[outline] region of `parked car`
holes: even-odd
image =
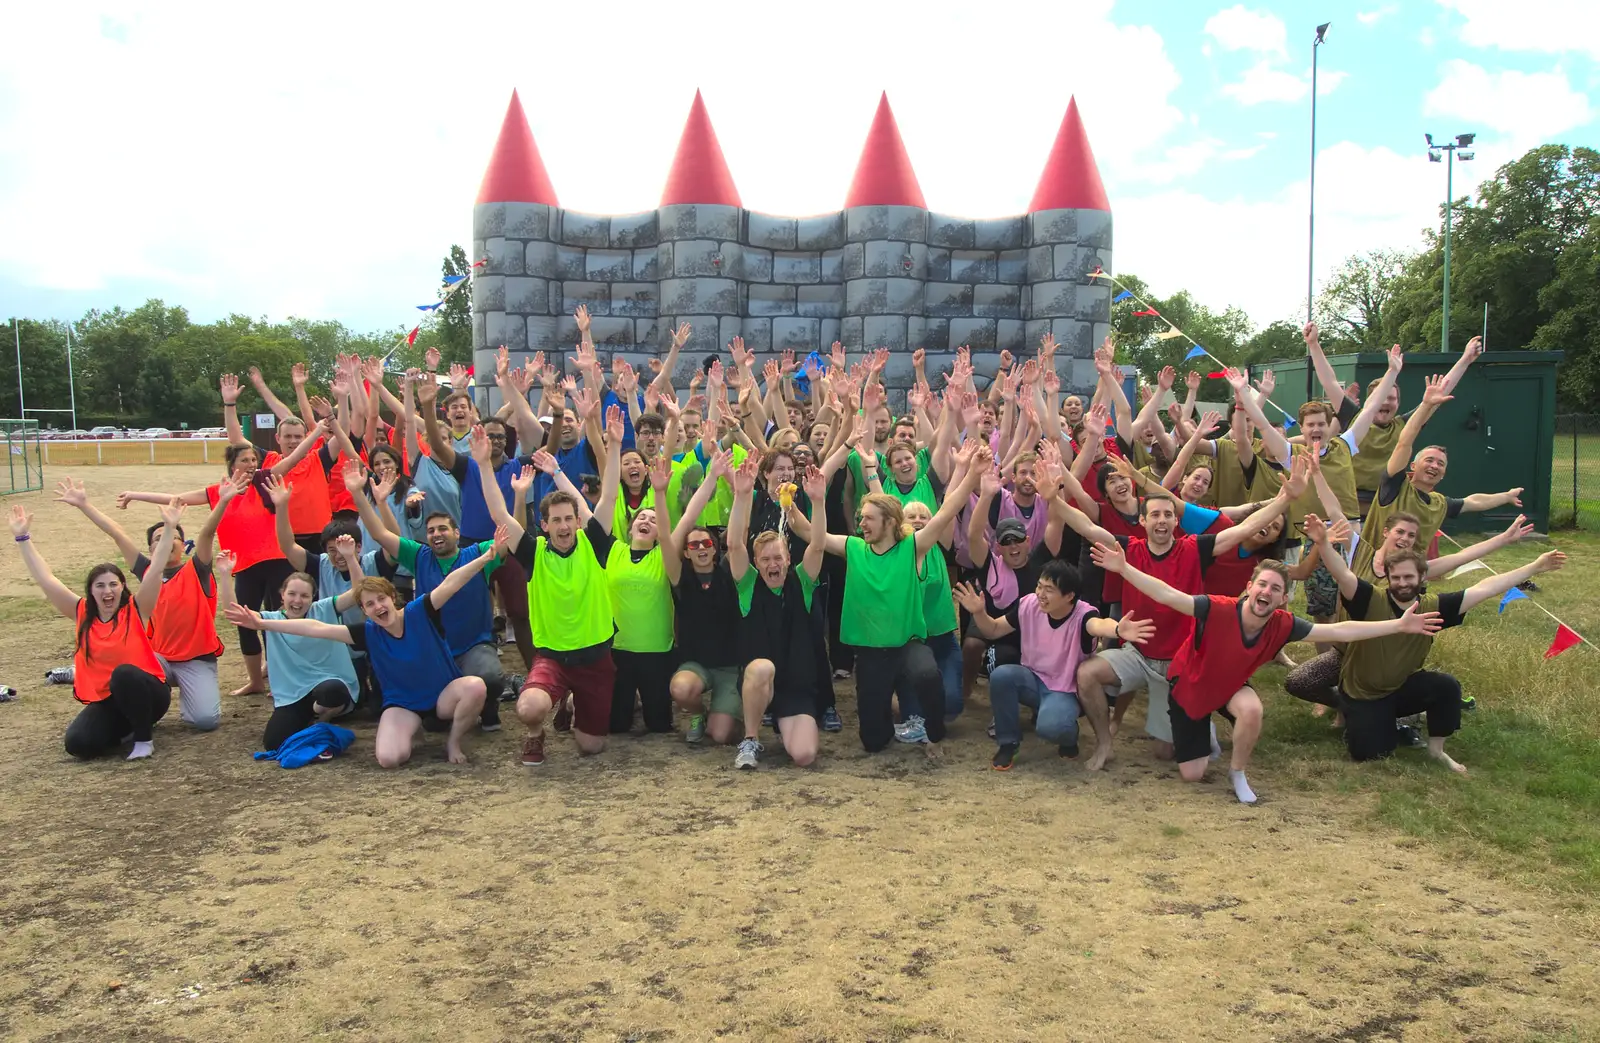
[[[137,433],[136,437],[143,439],[165,439],[174,437],[173,433],[170,429],[162,427],[151,427]]]
[[[191,437],[202,439],[212,439],[221,440],[227,438],[227,432],[225,428],[221,427],[209,427],[196,430]]]
[[[89,437],[96,439],[107,439],[121,437],[122,429],[111,426],[98,426],[91,429],[88,433]]]

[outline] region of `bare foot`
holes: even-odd
[[[1280,649],[1273,663],[1292,669],[1299,665],[1289,657],[1286,652]]]
[[[1455,761],[1441,750],[1439,751],[1430,751],[1430,756],[1455,772],[1463,775],[1467,774],[1467,767]]]
[[[238,697],[261,693],[265,693],[267,690],[265,682],[257,682],[248,680],[243,684],[232,692],[233,696]]]
[[[1320,718],[1326,715],[1329,708],[1321,703],[1313,705],[1312,714],[1314,718]]]
[[[456,764],[464,764],[468,763],[468,759],[463,751],[458,744],[451,742],[447,742],[446,747],[447,759],[449,763]]]
[[[1094,754],[1090,757],[1085,766],[1087,771],[1098,771],[1104,769],[1113,758],[1112,745],[1108,742],[1096,747]]]
[[[931,761],[942,761],[943,757],[943,751],[939,744],[931,742],[926,742],[923,746],[926,758]]]
[[[1118,733],[1120,725],[1119,721],[1113,718],[1109,723],[1109,738],[1114,739]]]

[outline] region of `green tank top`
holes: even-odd
[[[947,563],[944,554],[937,546],[928,551],[923,560],[921,583],[923,595],[923,608],[926,636],[931,637],[953,632],[959,628],[959,620],[954,604]]]
[[[577,544],[570,555],[562,556],[549,549],[546,536],[537,537],[532,577],[528,586],[529,609],[534,643],[537,647],[563,652],[574,651],[603,643],[612,638],[614,630],[605,570],[598,561],[586,533],[579,531],[576,536]]]
[[[610,602],[610,611],[616,627],[615,649],[633,652],[670,652],[674,642],[674,604],[663,566],[660,546],[653,547],[637,564],[632,559],[631,550],[622,540],[612,543],[605,570]]]
[[[685,455],[684,461],[675,462],[668,488],[668,494],[671,510],[675,518],[681,516],[681,510],[691,496],[684,496],[684,483],[687,473],[697,468],[703,479],[704,470],[698,459],[695,449],[691,448]],[[732,488],[726,480],[719,480],[715,491],[698,518],[698,524],[716,528],[726,527],[733,501]],[[731,451],[731,461],[734,468],[739,467],[748,454],[742,446],[735,444]]]
[[[1353,469],[1353,459],[1348,444],[1343,438],[1337,437],[1328,442],[1319,462],[1325,479],[1338,500],[1342,513],[1353,523],[1360,515]],[[1289,505],[1287,517],[1296,535],[1304,536],[1303,519],[1308,514],[1315,514],[1320,517],[1327,513],[1314,482],[1308,482],[1306,491]],[[1307,445],[1291,444],[1291,460],[1311,451]]]
[[[1357,491],[1375,495],[1381,481],[1387,471],[1387,464],[1404,428],[1404,421],[1398,416],[1386,426],[1372,424],[1359,444],[1361,449],[1352,462]]]
[[[1382,544],[1385,525],[1389,517],[1396,513],[1409,513],[1419,518],[1419,529],[1415,549],[1425,552],[1445,519],[1448,508],[1447,498],[1439,492],[1423,493],[1416,489],[1408,475],[1401,482],[1399,492],[1388,506],[1380,504],[1376,496],[1371,503],[1361,530],[1361,538],[1353,568],[1359,576],[1363,574],[1363,567],[1370,571],[1372,558],[1376,551]]]
[[[904,536],[885,554],[877,554],[861,537],[847,537],[846,552],[846,579],[841,621],[841,638],[846,644],[875,648],[898,648],[911,640],[925,637],[922,582],[917,570],[915,540]]]

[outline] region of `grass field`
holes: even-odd
[[[226,698],[222,730],[200,736],[163,721],[151,762],[74,764],[61,752],[60,735],[75,709],[66,691],[40,685],[43,670],[71,656],[71,625],[50,613],[13,560],[0,574],[0,680],[23,691],[0,709],[0,1037],[9,1040],[284,1040],[793,1041],[1032,1040],[1576,1041],[1600,1038],[1600,760],[1593,648],[1540,659],[1554,628],[1531,604],[1482,608],[1436,643],[1437,665],[1458,673],[1481,704],[1451,748],[1472,774],[1458,780],[1405,750],[1392,764],[1351,766],[1325,722],[1276,689],[1281,672],[1264,671],[1268,729],[1251,778],[1264,800],[1252,809],[1235,803],[1223,777],[1185,787],[1131,729],[1119,737],[1112,769],[1095,777],[1030,736],[1012,773],[992,773],[982,686],[935,764],[910,747],[862,754],[848,685],[839,694],[847,731],[826,738],[817,768],[800,771],[770,751],[758,773],[735,773],[729,748],[690,748],[674,737],[621,736],[603,756],[582,760],[560,739],[541,771],[517,767],[518,727],[473,739],[467,767],[448,766],[435,735],[407,769],[384,773],[371,760],[372,725],[358,723],[351,757],[293,772],[253,762],[267,700]],[[30,495],[39,549],[71,586],[110,545],[75,513]],[[1600,630],[1589,589],[1600,562],[1600,536],[1557,534],[1574,563],[1535,596],[1585,634]],[[98,501],[129,485],[194,488],[216,468],[105,468],[82,472]],[[1496,556],[1496,568],[1530,559],[1536,546]],[[225,687],[242,674],[232,649],[222,661]]]

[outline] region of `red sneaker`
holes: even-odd
[[[536,734],[530,734],[525,740],[521,755],[521,762],[523,766],[535,767],[542,766],[545,761],[545,737],[542,731]]]
[[[572,697],[569,695],[564,698],[554,714],[553,728],[557,733],[566,733],[572,730],[574,715],[572,707]]]

